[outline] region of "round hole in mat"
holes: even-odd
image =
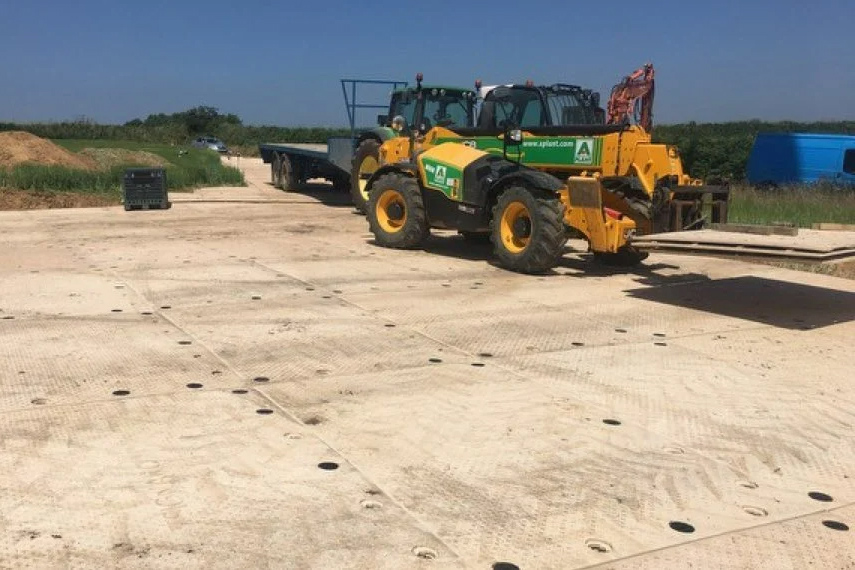
[[[124,311],[121,309],[112,309],[111,312],[116,313],[120,313]]]
[[[253,300],[261,300],[261,296],[257,295],[254,295],[250,298]]]
[[[687,522],[679,521],[669,521],[669,527],[674,531],[682,533],[691,533],[695,532],[695,527]]]
[[[621,421],[614,419],[607,418],[602,420],[604,424],[605,424],[613,426],[617,426],[621,425]]]
[[[336,470],[339,468],[339,464],[335,462],[322,462],[317,465],[320,469],[329,471]]]
[[[184,345],[184,346],[192,344],[192,342],[188,340],[182,340],[177,342],[180,345]]]
[[[829,495],[821,492],[814,491],[807,494],[812,499],[821,502],[832,502],[833,498]]]
[[[387,328],[394,328],[397,326],[394,324],[389,323],[384,325]]]
[[[263,409],[258,409],[257,408],[256,413],[260,415],[268,415],[273,414],[273,410],[269,409],[266,409],[262,408]]]
[[[849,526],[843,522],[832,520],[823,520],[822,523],[824,526],[830,529],[840,531],[849,531]]]
[[[572,342],[571,345],[575,347],[580,347],[585,345],[585,343],[583,342],[575,341],[577,342]]]
[[[475,362],[471,363],[471,366],[476,367],[484,367],[485,365],[484,363],[478,362]]]
[[[121,389],[112,392],[112,395],[117,396],[125,396],[130,394],[130,391]]]
[[[257,383],[265,383],[269,382],[270,379],[267,377],[260,376],[254,378],[253,381]]]
[[[171,306],[169,305],[164,305],[160,307],[161,309],[166,310],[171,309]]]
[[[199,389],[203,387],[203,384],[199,383],[190,383],[186,384],[186,387],[192,389]]]
[[[658,338],[662,338],[666,337],[666,334],[664,333],[653,333],[653,336]]]
[[[145,311],[140,313],[142,314],[140,315],[147,316],[151,316],[153,313],[150,311]]]
[[[442,361],[442,359],[434,357],[430,358],[429,357],[429,362],[434,363],[441,363]]]
[[[617,328],[616,327],[615,332],[620,333],[627,333],[627,330],[622,328]]]
[[[222,373],[222,371],[218,370],[214,370],[210,373],[213,375],[221,375]]]
[[[236,389],[231,391],[233,392],[231,393],[240,395],[243,394],[247,394],[248,392],[248,390],[244,389]]]
[[[660,346],[662,347],[667,346],[667,343],[663,342],[655,342],[654,345],[656,346]]]
[[[489,352],[482,352],[478,353],[479,358],[480,357],[487,358],[493,357],[493,354]]]
[[[612,547],[609,543],[599,539],[592,538],[585,541],[585,545],[591,550],[595,552],[602,553],[608,553],[612,551]]]
[[[520,570],[520,567],[518,565],[508,562],[497,562],[492,565],[492,570]]]
[[[432,560],[438,558],[438,553],[434,549],[422,546],[418,546],[412,549],[413,554],[419,558],[428,560]]]

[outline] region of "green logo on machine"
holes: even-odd
[[[575,164],[593,164],[593,158],[594,140],[592,139],[584,138],[582,139],[578,139],[575,155]]]
[[[424,159],[422,162],[425,175],[425,185],[430,188],[441,191],[450,198],[456,200],[460,200],[460,190],[462,174],[457,168],[428,159]]]
[[[511,160],[519,160],[523,163],[535,166],[555,166],[561,168],[595,166],[600,164],[602,151],[602,139],[591,137],[547,136],[526,136],[518,149],[504,149],[501,139],[487,136],[463,140],[449,137],[437,140],[437,144],[448,142],[456,142],[501,156],[506,150]]]

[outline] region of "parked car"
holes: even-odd
[[[208,149],[213,150],[223,154],[228,153],[228,149],[222,141],[216,138],[208,136],[196,138],[192,143],[193,148]]]
[[[756,138],[747,166],[747,179],[752,185],[773,186],[788,184],[808,184],[821,182],[844,186],[855,185],[855,136],[842,135],[788,133],[759,133]]]

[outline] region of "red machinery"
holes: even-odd
[[[652,64],[648,63],[625,78],[612,89],[608,103],[607,124],[618,124],[624,122],[633,122],[649,133],[652,131],[653,125],[654,71]]]

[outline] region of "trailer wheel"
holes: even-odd
[[[271,178],[273,186],[277,188],[280,186],[280,175],[281,163],[278,153],[271,163]]]
[[[429,235],[429,227],[420,187],[414,178],[398,173],[391,173],[380,177],[372,186],[367,211],[370,230],[374,235],[377,244],[385,247],[401,249],[410,249],[418,247]]]
[[[375,139],[365,139],[358,147],[356,151],[352,162],[351,183],[351,194],[353,203],[356,209],[365,213],[369,197],[367,191],[367,184],[368,180],[379,167],[379,153],[380,143]]]
[[[536,192],[521,186],[511,186],[501,194],[492,212],[491,233],[495,254],[502,266],[510,270],[523,273],[541,273],[553,268],[561,256],[566,239],[563,222],[564,206],[557,195],[551,195],[545,192]]]
[[[335,176],[332,181],[334,191],[343,192],[349,192],[351,182],[349,177],[345,176]]]
[[[290,191],[296,189],[297,185],[297,181],[296,174],[292,165],[291,161],[287,155],[283,154],[279,156],[279,174],[278,187],[284,191]]]

